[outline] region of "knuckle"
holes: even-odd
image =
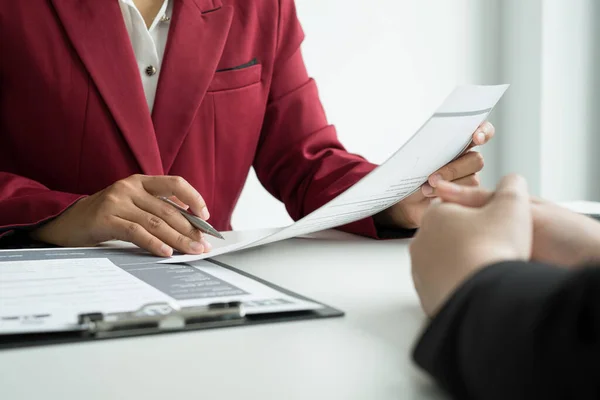
[[[496,193],[496,196],[498,196],[505,201],[514,202],[518,202],[526,200],[524,194],[512,189],[506,189],[500,191]]]
[[[129,184],[127,180],[125,179],[124,179],[116,181],[113,185],[114,190],[115,189],[119,189],[128,188],[129,186]]]
[[[115,206],[119,203],[120,199],[119,195],[117,193],[110,191],[109,191],[105,194],[104,199],[102,203],[100,208],[102,212],[106,213],[107,212],[111,212]]]
[[[148,218],[148,225],[151,230],[155,230],[159,229],[162,225],[162,220],[159,218],[153,215]]]
[[[526,183],[526,181],[524,177],[523,176],[516,173],[511,173],[504,178],[507,180],[512,181],[518,184],[522,183]]]
[[[113,216],[109,214],[103,213],[96,213],[89,222],[90,234],[96,234],[103,233],[110,236],[114,238],[119,238],[119,228]]]
[[[139,225],[135,223],[131,222],[127,224],[125,228],[125,236],[131,241],[136,235],[139,230]]]
[[[173,186],[177,188],[182,188],[188,185],[187,181],[182,177],[180,176],[174,176],[171,178]]]
[[[193,228],[191,228],[188,235],[191,238],[200,240],[198,239],[201,239],[203,237],[202,232],[197,229]]]
[[[116,192],[117,193],[122,193],[126,192],[130,190],[131,186],[130,182],[126,179],[124,179],[116,182],[111,186],[111,190],[109,191],[112,193]]]
[[[112,216],[112,215],[105,213],[100,213],[96,218],[96,222],[97,226],[113,227],[114,223]]]
[[[168,218],[169,218],[179,213],[179,212],[176,208],[166,204],[165,205],[161,205],[160,212],[163,217]]]
[[[446,175],[447,178],[446,179],[451,181],[456,179],[458,176],[458,171],[456,167],[454,166],[447,166],[443,172],[442,171],[442,176]]]
[[[513,193],[521,197],[527,197],[530,195],[528,193],[527,182],[525,178],[519,175],[515,174],[510,174],[502,179],[498,186],[498,193],[509,192]]]
[[[186,237],[182,235],[178,235],[175,241],[176,244],[179,249],[183,248],[187,241],[187,239]]]

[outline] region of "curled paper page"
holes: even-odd
[[[248,232],[243,235],[226,237],[226,241],[208,253],[200,255],[187,255],[175,256],[159,261],[159,263],[182,263],[216,256],[344,225],[372,216],[401,201],[421,187],[432,173],[450,162],[462,153],[471,142],[472,135],[481,123],[485,121],[508,88],[508,85],[486,86],[467,85],[457,87],[414,135],[383,164],[339,196],[300,220],[286,227],[264,231]]]

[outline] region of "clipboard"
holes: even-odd
[[[324,306],[316,310],[283,312],[245,315],[243,306],[240,302],[214,303],[207,306],[186,307],[176,310],[167,304],[161,303],[148,304],[139,309],[118,313],[104,314],[95,312],[78,315],[79,329],[70,331],[11,334],[0,335],[0,350],[50,345],[75,343],[102,340],[184,332],[209,329],[249,326],[263,324],[340,317],[344,316],[344,312],[293,292],[223,263],[208,258],[207,261],[256,281],[282,293]]]

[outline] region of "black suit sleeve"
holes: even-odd
[[[416,362],[436,379],[455,399],[500,399],[504,400],[533,399],[600,399],[600,267],[587,268],[572,272],[546,265],[521,262],[513,262],[494,265],[482,270],[470,279],[458,290],[430,324],[416,346],[413,356]]]

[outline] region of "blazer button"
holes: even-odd
[[[151,76],[155,75],[157,71],[155,67],[151,65],[145,69],[145,72],[147,76]]]

